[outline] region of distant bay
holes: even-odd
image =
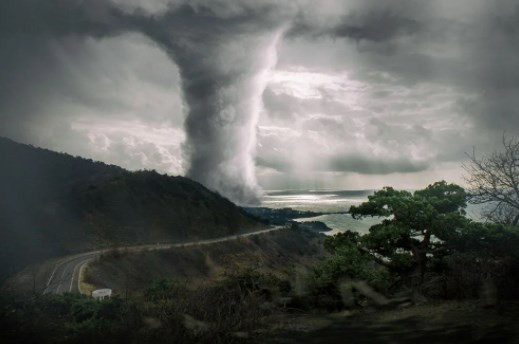
[[[368,196],[374,193],[374,190],[272,190],[265,193],[261,200],[261,206],[265,207],[278,209],[283,208],[291,208],[295,210],[319,212],[320,213],[328,213],[317,217],[296,219],[296,221],[304,222],[309,221],[320,221],[324,223],[333,230],[325,234],[331,235],[348,230],[354,231],[363,234],[368,233],[370,227],[382,220],[378,218],[365,218],[361,220],[356,220],[346,213],[352,205],[357,205],[368,200]],[[467,208],[467,215],[471,218],[478,220],[481,206],[469,205]]]

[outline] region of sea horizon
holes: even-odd
[[[265,194],[261,198],[260,206],[274,209],[289,208],[302,211],[311,211],[325,214],[309,218],[294,219],[297,221],[303,222],[312,221],[321,221],[333,230],[325,234],[331,235],[349,230],[365,234],[369,232],[369,228],[375,224],[380,223],[381,219],[368,217],[359,220],[353,219],[351,215],[347,213],[352,205],[358,205],[368,200],[368,196],[374,193],[376,189],[360,189],[354,190],[342,189],[316,189],[284,190],[279,189],[275,190],[265,190]],[[481,205],[476,205],[468,204],[466,209],[468,217],[474,220],[479,220],[480,217]]]

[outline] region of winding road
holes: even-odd
[[[92,251],[65,257],[60,260],[55,266],[47,281],[43,294],[53,293],[51,294],[76,293],[80,293],[80,269],[87,263],[98,258],[103,254],[114,250],[112,249],[105,249]],[[228,236],[214,239],[210,239],[190,242],[176,243],[163,243],[133,246],[120,247],[116,249],[122,249],[126,251],[135,253],[147,250],[163,250],[177,247],[181,247],[212,244],[266,233],[281,229],[283,226],[277,226],[257,231]]]

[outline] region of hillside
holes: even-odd
[[[265,226],[225,198],[209,190],[202,185],[187,178],[162,175],[154,171],[129,172],[119,167],[17,143],[0,137],[0,263],[0,281],[25,265],[45,259],[81,251],[124,244],[151,243],[159,241],[180,241],[223,236],[259,228]]]
[[[102,288],[112,288],[116,293],[131,292],[141,292],[160,279],[170,279],[180,281],[188,281],[190,286],[195,287],[201,283],[219,279],[231,272],[245,271],[251,269],[258,273],[273,274],[283,277],[291,274],[297,266],[302,268],[311,266],[327,255],[323,247],[324,235],[311,231],[285,227],[283,229],[259,235],[222,242],[210,245],[189,246],[165,250],[147,251],[129,254],[123,250],[106,254],[98,260],[89,264],[85,272],[85,282],[83,288],[87,290]]]

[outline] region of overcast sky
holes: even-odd
[[[453,0],[319,0],[214,0],[210,1],[154,0],[2,0],[0,7],[0,135],[23,142],[119,165],[131,169],[153,169],[170,174],[189,175],[241,203],[250,202],[260,189],[315,188],[362,189],[392,185],[405,188],[419,188],[440,179],[461,183],[465,153],[473,150],[482,154],[498,149],[504,132],[511,136],[519,134],[519,6],[516,1]]]

